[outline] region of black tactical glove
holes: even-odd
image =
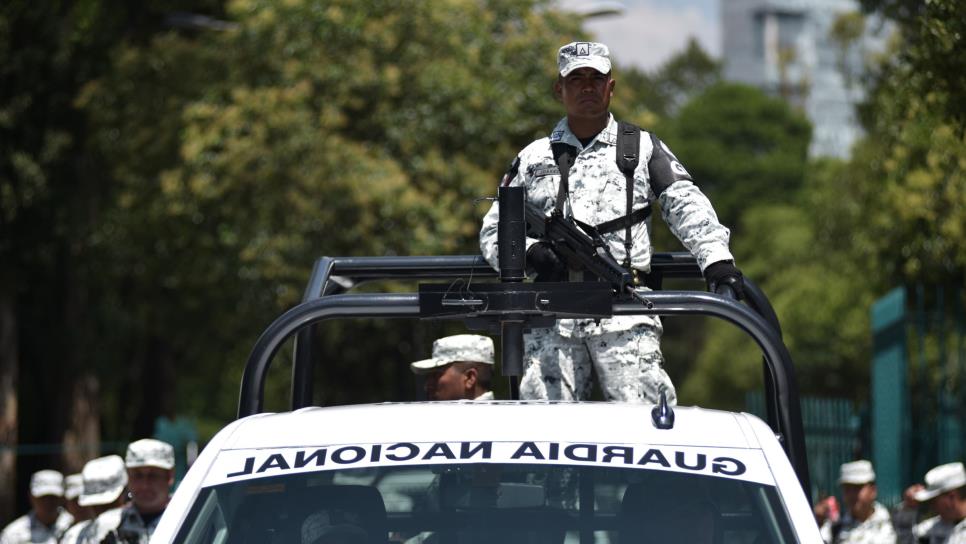
[[[528,250],[526,256],[527,267],[537,273],[536,281],[566,281],[567,277],[567,271],[565,263],[558,253],[547,243],[542,242],[536,242]]]
[[[730,261],[719,261],[710,265],[705,269],[704,274],[708,287],[711,292],[717,292],[717,288],[722,285],[727,285],[731,287],[734,292],[737,299],[740,300],[744,298],[744,286],[742,272]]]

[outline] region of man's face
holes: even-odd
[[[55,495],[45,495],[38,497],[30,497],[31,505],[38,520],[45,525],[51,526],[57,519],[59,512],[58,508],[64,500],[60,497]]]
[[[951,490],[943,493],[935,497],[932,501],[932,508],[943,521],[952,522],[957,522],[961,519],[958,506],[958,498],[956,490]]]
[[[169,489],[173,482],[173,470],[167,470],[156,467],[137,467],[128,469],[129,487],[134,504],[139,511],[147,514],[159,512],[166,506],[169,498]]]
[[[877,495],[877,489],[874,483],[868,483],[864,484],[842,484],[843,500],[846,508],[853,511],[866,508],[873,504]]]
[[[425,390],[427,397],[431,400],[439,401],[448,400],[458,400],[466,398],[467,392],[467,377],[466,373],[461,371],[456,364],[450,364],[426,375],[425,384]]]
[[[615,82],[609,75],[603,74],[592,68],[587,67],[574,70],[558,80],[555,84],[555,93],[564,105],[568,117],[575,118],[583,118],[598,117],[607,113]]]

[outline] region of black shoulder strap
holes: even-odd
[[[634,185],[634,172],[639,162],[640,140],[640,128],[633,124],[619,121],[616,148],[616,160],[619,170],[624,174],[626,181],[626,217],[630,218],[632,213]],[[631,225],[629,221],[625,228],[625,253],[624,266],[630,269],[631,259]]]
[[[555,211],[558,215],[563,213],[564,202],[569,196],[569,172],[575,161],[577,151],[575,147],[562,142],[556,142],[551,144],[551,148],[554,159],[559,171],[560,179],[555,207]]]
[[[510,184],[517,175],[519,171],[520,161],[520,157],[516,156],[511,163],[508,169],[501,180],[500,186],[509,186]]]

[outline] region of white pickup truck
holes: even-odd
[[[746,282],[746,305],[719,294],[687,291],[642,291],[629,297],[595,282],[557,285],[485,280],[497,275],[480,256],[323,258],[317,262],[303,302],[276,319],[254,346],[242,382],[238,418],[211,439],[180,485],[150,542],[162,543],[411,544],[522,543],[589,544],[653,542],[741,544],[822,542],[808,500],[809,479],[794,370],[769,303],[751,281]],[[326,320],[347,317],[461,319],[469,327],[503,336],[501,368],[514,398],[519,374],[521,324],[534,327],[565,316],[702,314],[725,319],[746,331],[763,350],[767,423],[750,414],[688,407],[600,402],[486,401],[392,403],[329,407],[312,406],[311,328]],[[297,334],[291,412],[263,413],[264,379],[281,344]],[[373,279],[446,279],[445,283],[421,284],[418,293],[344,293],[353,283]],[[658,277],[701,277],[692,257],[681,254],[655,254],[651,272]]]
[[[674,427],[660,430],[652,421],[651,406],[610,403],[466,402],[384,404],[302,409],[286,413],[253,415],[228,425],[208,445],[182,482],[151,542],[206,543],[369,543],[406,542],[581,543],[585,542],[778,543],[821,542],[807,499],[771,428],[752,415],[694,408],[676,407]]]
[[[646,303],[615,301],[612,313],[707,314],[729,320],[749,333],[763,349],[769,424],[752,415],[693,407],[593,402],[489,401],[391,403],[328,407],[313,407],[311,343],[299,336],[293,373],[292,411],[261,414],[264,378],[282,342],[293,334],[306,335],[322,320],[344,317],[473,317],[475,326],[510,315],[519,320],[519,305],[534,284],[481,283],[457,304],[449,304],[452,282],[421,286],[418,294],[341,294],[344,285],[374,277],[407,278],[493,277],[495,273],[479,256],[446,257],[324,258],[317,263],[304,302],[277,319],[259,339],[245,369],[238,418],[210,441],[177,490],[151,541],[161,543],[347,543],[518,543],[597,544],[622,542],[747,543],[822,542],[807,499],[808,475],[793,368],[775,324],[731,299],[710,293],[682,291],[646,291]],[[694,261],[682,254],[657,254],[654,269],[668,277],[696,276]],[[570,315],[568,292],[540,286],[541,310],[528,315]],[[749,282],[751,300],[774,318],[764,296]]]

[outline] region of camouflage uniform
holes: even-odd
[[[93,520],[86,520],[77,523],[70,527],[59,540],[60,544],[86,544],[94,541],[91,539],[92,533],[91,529]]]
[[[938,516],[934,516],[915,525],[912,529],[912,533],[914,538],[914,542],[926,544],[945,544],[950,540],[956,526],[949,522],[944,521]]]
[[[676,402],[675,390],[663,368],[659,342],[663,327],[657,316],[619,316],[596,323],[592,320],[559,320],[552,329],[538,329],[526,337],[526,370],[519,389],[522,398],[554,399],[586,399],[590,392],[591,365],[596,370],[604,395],[611,400],[655,402],[661,390],[667,391],[669,402]],[[569,176],[569,198],[563,213],[593,226],[626,215],[626,179],[616,165],[617,123],[611,114],[606,128],[584,147],[571,131],[565,118],[558,123],[549,137],[534,141],[520,153],[518,175],[509,181],[509,185],[526,187],[528,200],[548,214],[554,209],[560,176],[552,154],[551,143],[564,142],[579,150]],[[634,174],[633,210],[641,208],[648,202],[656,200],[661,204],[662,217],[672,232],[695,257],[702,271],[711,263],[734,259],[728,248],[729,230],[719,223],[711,204],[662,142],[659,151],[669,156],[675,179],[657,197],[650,183],[649,161],[655,151],[652,136],[642,129],[638,165]],[[640,222],[632,228],[631,267],[645,273],[649,272],[652,249],[647,222]],[[484,218],[480,236],[481,253],[492,266],[498,267],[497,232],[499,205],[495,203]],[[624,234],[622,230],[602,235],[613,256],[620,262],[625,259]],[[537,240],[527,239],[528,248]]]
[[[41,524],[32,511],[15,520],[5,527],[0,535],[0,544],[45,543],[57,544],[59,538],[70,526],[73,522],[73,517],[65,511],[61,511],[52,528]]]
[[[101,542],[113,543],[142,544],[148,543],[162,516],[155,516],[149,523],[145,523],[137,509],[132,504],[121,508],[117,510],[118,514],[116,515],[118,520],[116,525],[107,525],[114,527]]]
[[[966,518],[957,524],[953,530],[953,532],[949,539],[947,544],[966,544]]]
[[[877,501],[873,506],[873,514],[864,521],[858,522],[847,512],[837,524],[827,523],[820,529],[825,542],[832,544],[891,544],[896,542],[896,536],[888,510]]]

